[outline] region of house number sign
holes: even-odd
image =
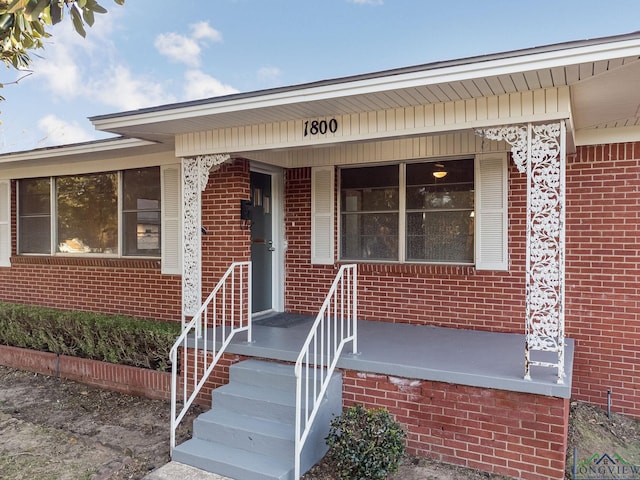
[[[338,126],[338,122],[334,117],[328,121],[326,120],[314,120],[310,121],[308,120],[304,122],[304,129],[303,136],[305,137],[309,135],[324,135],[328,133],[336,133]]]

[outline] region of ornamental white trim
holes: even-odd
[[[229,154],[216,154],[182,158],[182,205],[183,217],[182,240],[183,251],[182,298],[182,317],[195,315],[201,306],[202,290],[201,265],[202,256],[201,241],[201,192],[205,190],[209,177],[210,172],[216,170],[224,163],[230,159]]]
[[[558,369],[558,383],[564,383],[564,351],[565,343],[564,320],[564,280],[566,184],[565,179],[566,149],[565,144],[566,134],[564,122],[545,125],[507,126],[477,130],[477,134],[492,140],[503,140],[511,145],[514,162],[520,172],[527,174],[526,269],[526,310],[525,379],[531,379],[530,370],[532,365]],[[539,353],[534,361],[531,356],[533,351],[557,353],[556,361],[549,361],[548,353]]]

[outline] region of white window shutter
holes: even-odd
[[[311,190],[311,219],[312,223],[311,228],[311,264],[334,264],[334,258],[334,166],[327,167],[316,167],[312,168],[311,179],[312,186]]]
[[[475,214],[476,228],[476,269],[481,270],[508,270],[508,162],[506,154],[477,155],[475,164],[476,180]]]
[[[161,195],[162,203],[161,207],[162,215],[162,221],[161,270],[163,274],[182,274],[182,250],[181,225],[182,205],[181,187],[182,177],[180,164],[161,166],[161,184],[162,190]]]
[[[11,252],[11,196],[10,198],[11,189],[10,180],[0,180],[0,266],[5,267],[11,266],[10,260]]]

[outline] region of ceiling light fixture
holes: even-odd
[[[432,172],[432,174],[436,179],[440,179],[444,178],[447,174],[448,172],[444,169],[444,165],[440,163],[436,163],[435,166],[437,169]]]

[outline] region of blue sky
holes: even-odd
[[[11,152],[102,138],[106,135],[96,132],[86,117],[163,104],[321,80],[443,60],[448,60],[570,41],[629,33],[640,29],[640,1],[540,0],[535,2],[519,0],[268,0],[128,0],[123,8],[108,0],[99,1],[110,13],[99,16],[84,40],[72,31],[70,19],[50,30],[53,35],[34,63],[31,75],[2,90],[6,100],[0,104],[0,152]],[[7,84],[24,75],[5,68],[0,74],[0,82]]]

